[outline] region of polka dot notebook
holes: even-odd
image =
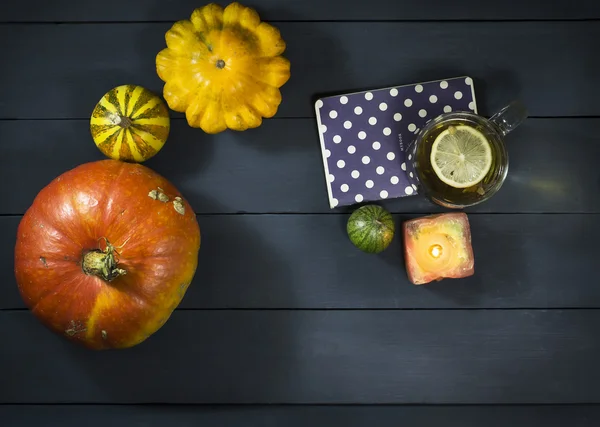
[[[471,111],[477,113],[473,81],[469,76],[455,78],[321,98],[316,101],[315,106],[329,200],[331,208],[359,203],[414,195],[417,191],[417,182],[405,156],[405,149],[419,131],[428,121],[444,112],[457,111]]]

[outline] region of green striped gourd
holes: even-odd
[[[359,208],[351,215],[347,223],[347,233],[352,243],[358,248],[367,253],[379,253],[385,250],[389,245],[393,239],[395,231],[395,225],[392,217],[390,213],[381,207],[376,205],[367,205]]]

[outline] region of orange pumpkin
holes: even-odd
[[[26,304],[46,326],[66,338],[93,349],[121,348],[130,347],[144,341],[164,324],[181,301],[195,273],[200,245],[200,230],[193,210],[173,185],[150,169],[142,165],[107,159],[78,166],[55,179],[39,193],[19,224],[15,252],[15,272],[19,290]]]

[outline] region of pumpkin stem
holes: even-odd
[[[119,125],[120,126],[126,129],[127,128],[129,128],[132,124],[132,120],[128,117],[124,116],[120,116],[120,122],[118,123]]]
[[[216,61],[216,66],[218,69],[222,69],[224,68],[226,64],[224,60],[220,59]]]
[[[82,263],[82,269],[86,275],[94,275],[107,282],[110,282],[118,277],[126,274],[126,270],[117,267],[118,262],[115,257],[115,248],[106,239],[106,247],[104,250],[96,249],[90,250],[84,255]]]

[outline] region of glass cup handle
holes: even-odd
[[[504,136],[511,132],[523,122],[527,118],[528,114],[526,107],[519,101],[513,101],[495,114],[490,119],[499,129],[503,137]]]

